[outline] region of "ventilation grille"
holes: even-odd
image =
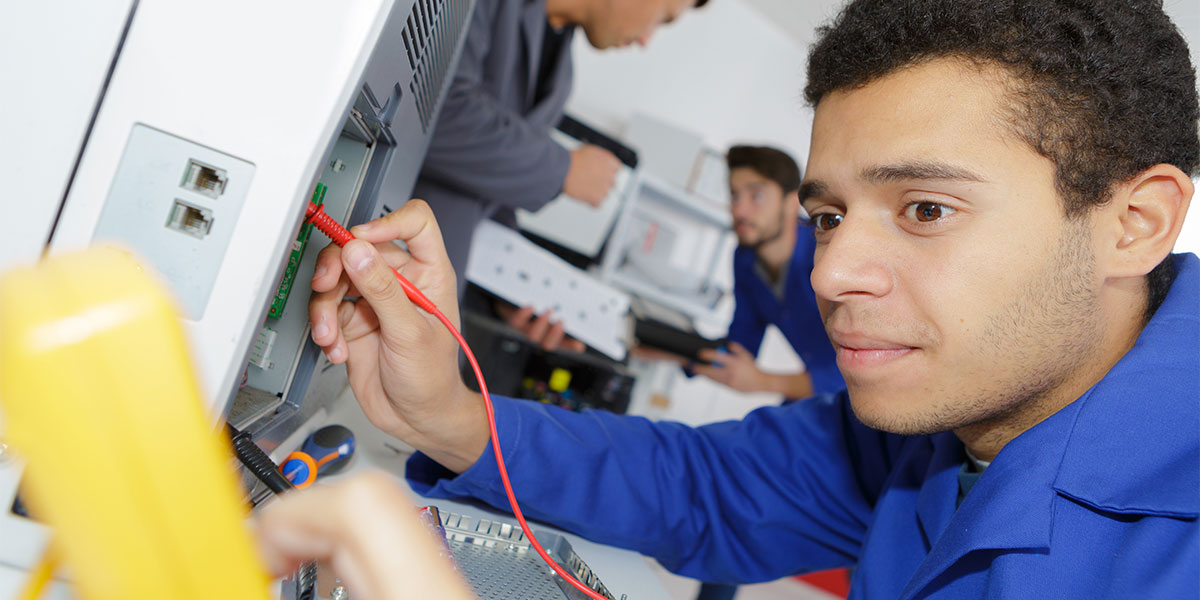
[[[415,101],[424,133],[428,131],[431,120],[453,53],[463,29],[463,24],[468,12],[470,0],[416,0],[405,26],[401,33],[413,74],[409,87]]]

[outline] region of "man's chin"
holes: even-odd
[[[876,430],[899,435],[927,435],[951,430],[953,426],[940,420],[937,408],[926,406],[918,406],[895,395],[877,394],[860,392],[856,393],[851,388],[848,392],[852,410],[856,418],[866,426]]]
[[[738,236],[738,245],[744,247],[752,248],[756,248],[760,245],[761,241],[758,237],[750,236]]]

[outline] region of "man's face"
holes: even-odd
[[[656,29],[660,26],[672,22],[695,4],[696,0],[592,0],[589,13],[585,20],[579,24],[586,34],[590,44],[597,49],[603,49],[627,46],[633,44],[646,45]]]
[[[785,202],[782,188],[775,182],[748,167],[741,167],[730,170],[730,210],[739,245],[755,247],[779,237],[785,224]]]
[[[1002,117],[1005,99],[1001,74],[945,59],[907,68],[861,88],[829,94],[816,107],[811,152],[800,196],[818,231],[812,283],[857,415],[867,425],[900,434],[929,433],[1020,418],[1022,408],[1051,395],[1096,352],[1103,331],[1097,299],[1102,282],[1095,274],[1090,218],[1067,221],[1054,185],[1054,164],[1011,135]]]

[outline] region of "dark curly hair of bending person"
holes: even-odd
[[[1200,113],[1195,74],[1185,40],[1163,11],[1161,0],[860,0],[849,3],[831,24],[818,29],[818,39],[809,56],[805,97],[815,107],[830,92],[857,88],[903,68],[933,59],[951,57],[1004,68],[1013,81],[1008,118],[1015,134],[1056,165],[1056,183],[1067,217],[1077,217],[1108,201],[1113,185],[1130,179],[1155,164],[1170,163],[1194,178],[1200,169],[1200,135],[1196,126]],[[1170,256],[1148,275],[1147,319],[1162,302],[1175,274]]]

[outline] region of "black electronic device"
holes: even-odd
[[[461,312],[464,335],[475,350],[489,390],[495,394],[553,404],[569,410],[599,409],[618,414],[625,413],[631,400],[634,378],[622,364],[594,352],[547,351],[530,341],[522,334],[497,319],[468,308]],[[464,375],[468,386],[474,387],[471,373],[464,367]]]
[[[635,323],[634,336],[638,343],[644,346],[668,352],[699,363],[709,363],[698,356],[702,349],[720,349],[727,343],[725,339],[711,339],[657,320],[650,319],[636,318]]]

